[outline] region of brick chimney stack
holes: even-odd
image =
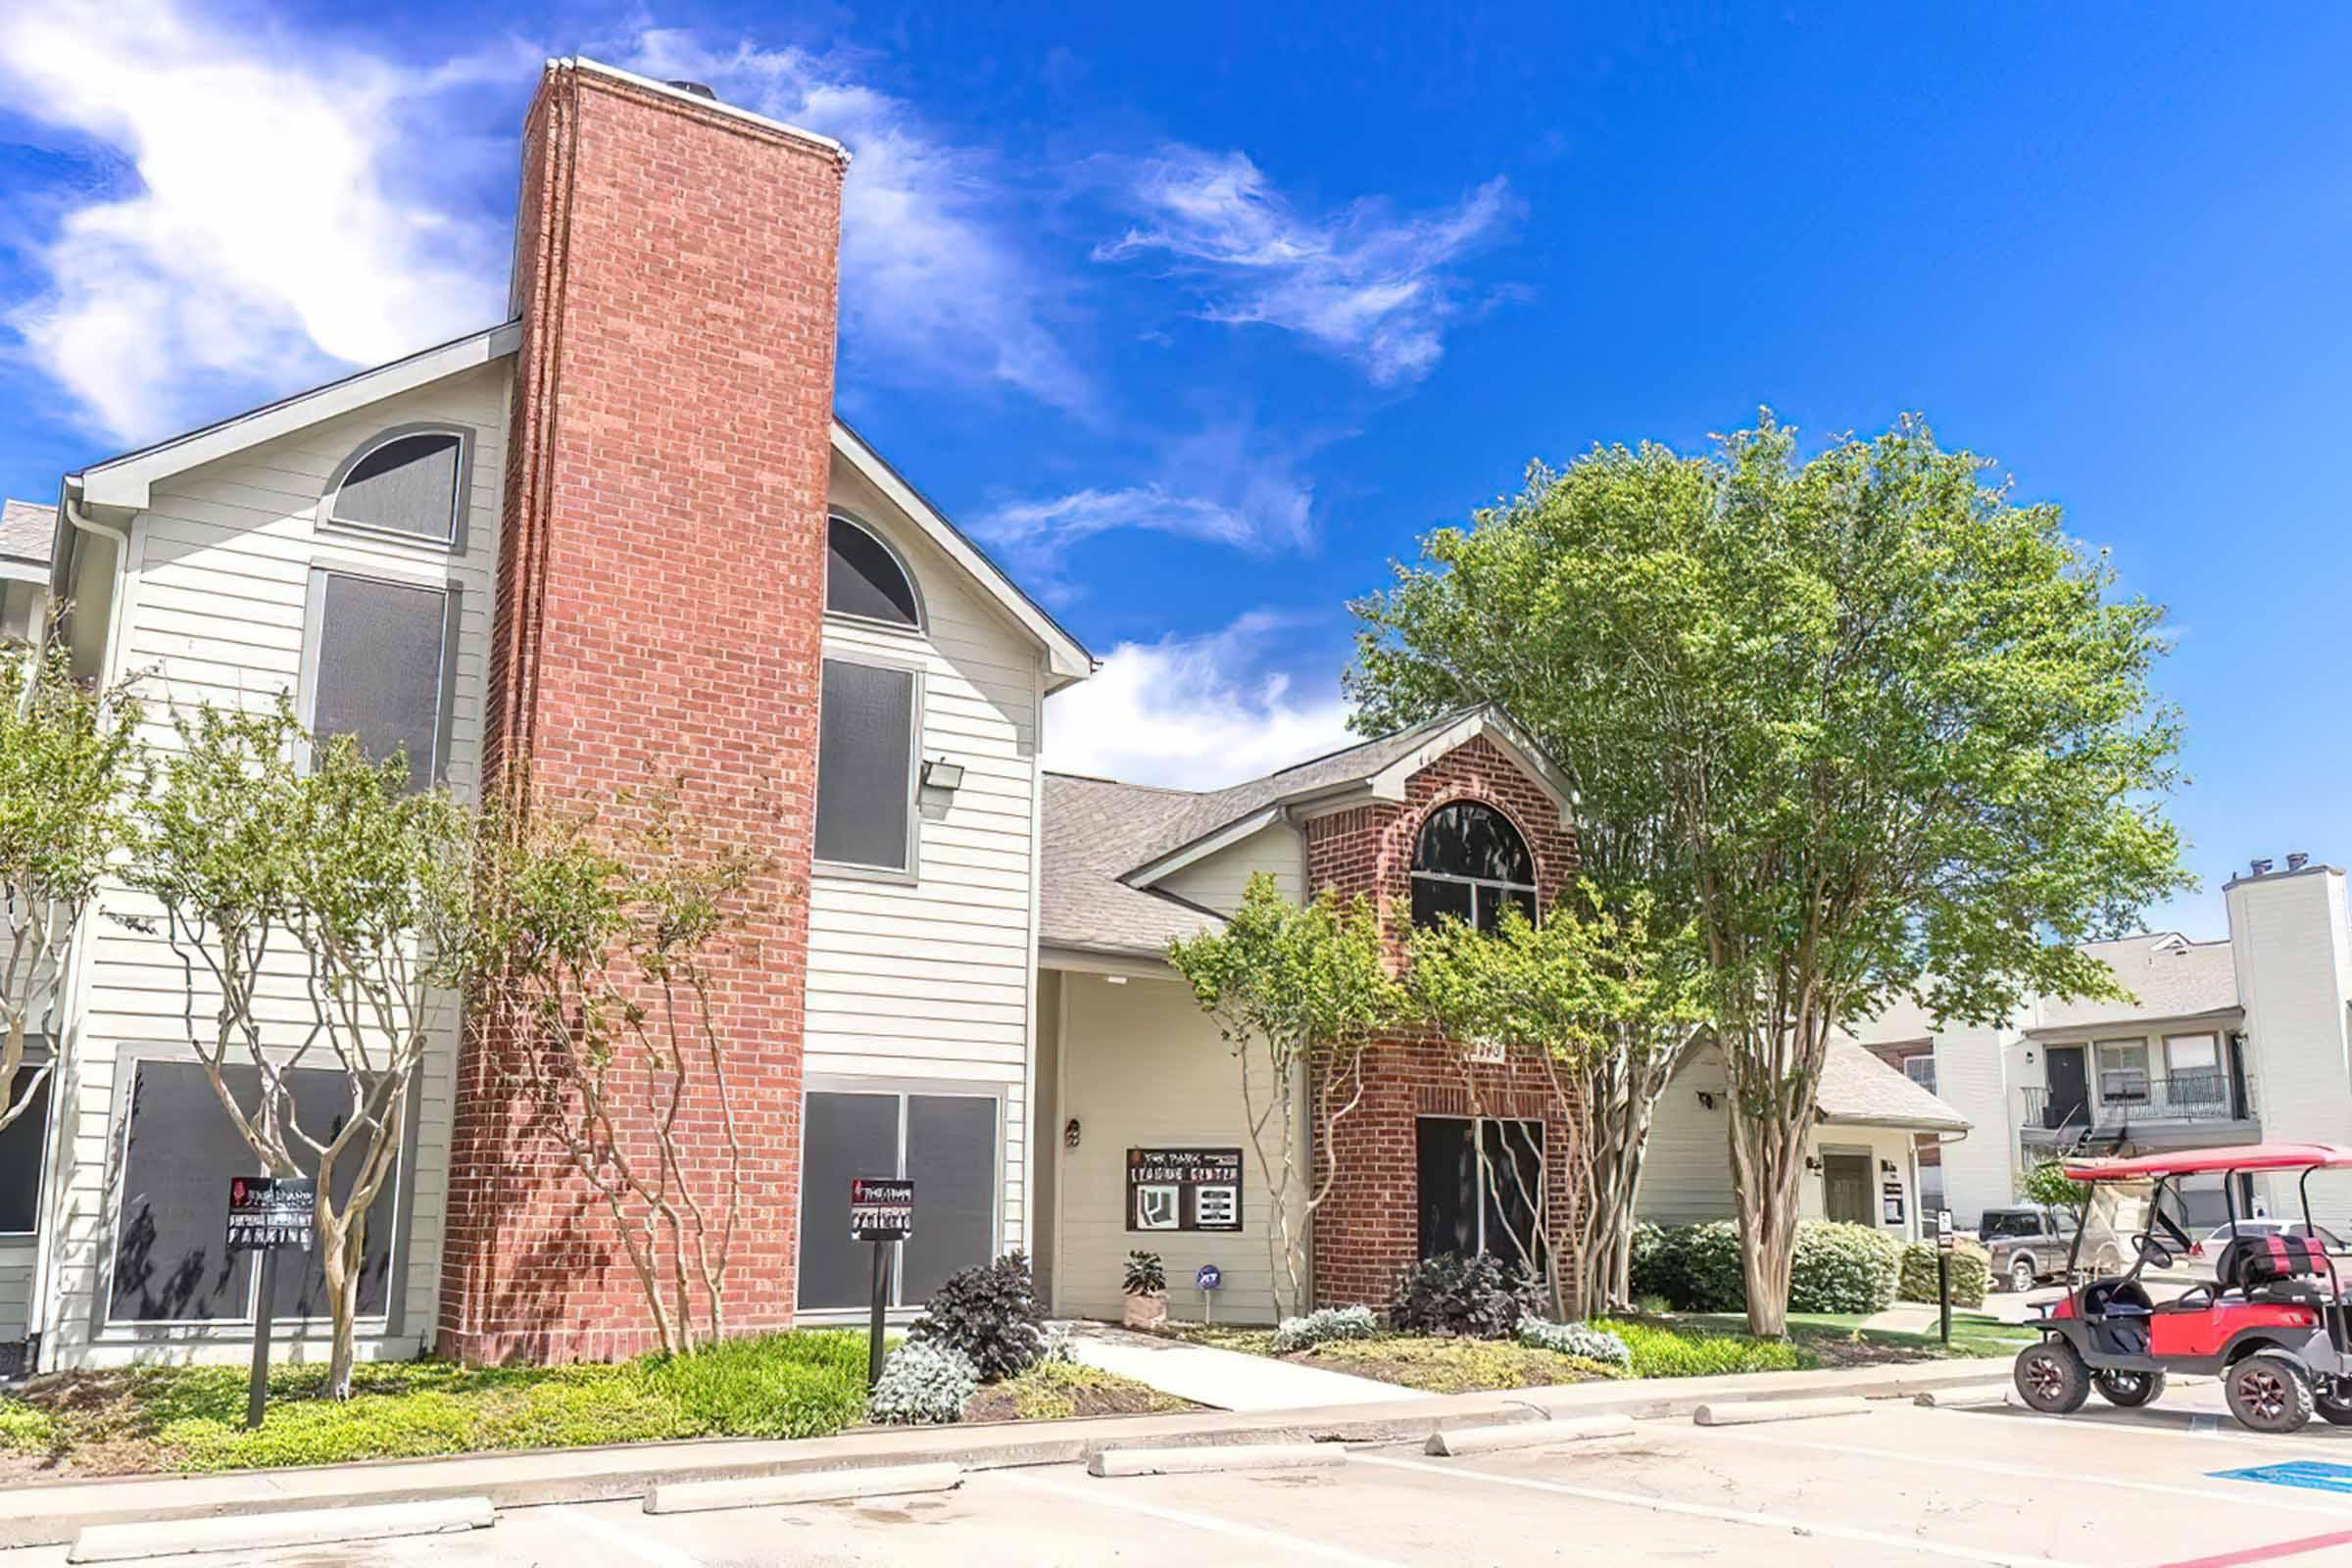
[[[614,791],[683,780],[682,808],[714,838],[750,849],[774,867],[741,966],[719,977],[718,1005],[751,1177],[728,1293],[730,1329],[781,1328],[793,1318],[802,1110],[802,1041],[842,186],[848,155],[835,143],[675,87],[577,60],[550,62],[526,120],[512,297],[522,327],[511,410],[488,714],[485,791],[529,787],[537,799],[610,800]],[[524,1130],[490,1062],[468,1057],[459,1074],[438,1337],[441,1351],[471,1361],[596,1358],[634,1353],[655,1343],[638,1286],[592,1193]],[[714,1135],[710,1104],[688,1114]]]

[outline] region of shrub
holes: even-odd
[[[1674,1309],[1690,1311],[1735,1311],[1744,1308],[1744,1289],[1737,1225],[1731,1220],[1724,1220],[1658,1230],[1648,1245],[1646,1268],[1638,1260],[1634,1286],[1637,1294],[1661,1296]],[[1642,1238],[1637,1236],[1637,1259],[1641,1258]]]
[[[1075,1335],[1068,1324],[1048,1325],[1040,1356],[1040,1364],[1068,1365],[1079,1365],[1075,1349]]]
[[[1804,1221],[1799,1224],[1791,1272],[1789,1310],[1805,1312],[1870,1312],[1882,1309],[1894,1299],[1902,1247],[1872,1227],[1841,1222]],[[1745,1310],[1745,1293],[1737,1224],[1726,1220],[1668,1229],[1646,1243],[1646,1256],[1634,1280],[1637,1294],[1658,1294],[1677,1310],[1722,1312]],[[1642,1258],[1645,1241],[1637,1235],[1637,1257]]]
[[[1165,1295],[1167,1288],[1164,1266],[1159,1253],[1136,1249],[1129,1252],[1124,1275],[1124,1294],[1132,1297]]]
[[[785,1439],[826,1435],[858,1420],[861,1407],[868,1346],[864,1335],[855,1331],[799,1332],[727,1339],[673,1357],[650,1356],[640,1363],[646,1383],[675,1401],[687,1420],[700,1430],[716,1435]]]
[[[936,1344],[961,1352],[987,1382],[1015,1375],[1037,1361],[1045,1350],[1044,1311],[1037,1298],[1026,1255],[1014,1250],[989,1264],[966,1268],[954,1274],[932,1293],[923,1315],[910,1327],[909,1340]]]
[[[971,1359],[956,1348],[934,1342],[910,1340],[890,1352],[868,1403],[874,1421],[892,1424],[942,1424],[959,1421],[966,1402],[979,1391],[981,1379]]]
[[[1628,1349],[1632,1373],[1639,1377],[1688,1377],[1799,1369],[1812,1364],[1810,1356],[1791,1343],[1734,1334],[1710,1333],[1637,1321],[1597,1320],[1592,1326],[1618,1337]]]
[[[1585,1323],[1556,1323],[1534,1317],[1525,1317],[1517,1324],[1516,1337],[1520,1343],[1530,1347],[1609,1366],[1628,1367],[1633,1360],[1625,1339],[1616,1333]]]
[[[1407,1268],[1399,1276],[1391,1311],[1392,1325],[1403,1332],[1490,1339],[1507,1338],[1523,1316],[1540,1315],[1548,1302],[1541,1282],[1521,1265],[1507,1265],[1492,1254],[1481,1253],[1466,1260],[1450,1252]]]
[[[1370,1307],[1361,1304],[1343,1307],[1318,1309],[1307,1314],[1283,1319],[1275,1331],[1270,1345],[1274,1353],[1281,1354],[1303,1350],[1332,1341],[1369,1339],[1377,1337],[1379,1330],[1378,1320]]]
[[[1668,1251],[1666,1246],[1667,1231],[1653,1222],[1642,1221],[1635,1224],[1630,1241],[1629,1260],[1630,1290],[1638,1300],[1646,1298],[1669,1301],[1678,1293],[1669,1288],[1667,1280]]]
[[[8,1396],[0,1396],[0,1451],[46,1452],[58,1446],[60,1435],[54,1418],[47,1412]]]
[[[1959,1240],[1951,1256],[1950,1279],[1951,1300],[1956,1306],[1982,1307],[1989,1287],[1989,1253],[1975,1242]],[[1912,1243],[1902,1250],[1896,1297],[1904,1300],[1934,1302],[1938,1300],[1937,1250],[1933,1243]]]

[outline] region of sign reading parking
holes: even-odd
[[[317,1187],[314,1179],[250,1176],[230,1177],[224,1245],[229,1252],[268,1251],[292,1248],[310,1250]]]
[[[914,1184],[911,1179],[854,1178],[851,1186],[850,1208],[852,1241],[863,1242],[897,1242],[911,1238],[914,1203]]]
[[[1243,1229],[1243,1153],[1239,1148],[1129,1149],[1127,1152],[1128,1200],[1127,1230],[1231,1232]]]

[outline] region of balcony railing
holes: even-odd
[[[2101,1072],[2096,1103],[2085,1105],[2083,1094],[2070,1092],[2061,1100],[2044,1088],[2025,1087],[2025,1128],[2030,1136],[2036,1131],[2052,1134],[2111,1130],[2136,1122],[2192,1122],[2252,1120],[2256,1114],[2251,1083],[2233,1083],[2230,1074],[2220,1071],[2151,1075],[2132,1068]]]

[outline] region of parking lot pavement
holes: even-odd
[[[1886,1403],[1859,1414],[1754,1427],[1704,1429],[1677,1419],[1641,1423],[1631,1438],[1584,1447],[1435,1459],[1403,1446],[1355,1451],[1345,1468],[1311,1472],[1094,1479],[1075,1466],[974,1473],[955,1494],[872,1502],[649,1518],[633,1502],[512,1509],[492,1531],[341,1549],[316,1547],[244,1559],[265,1568],[478,1568],[492,1564],[678,1568],[1001,1564],[1037,1568],[1208,1558],[1233,1568],[1318,1563],[1367,1568],[1607,1561],[1783,1565],[2074,1564],[2106,1568],[2223,1568],[2352,1561],[2352,1494],[2216,1475],[2266,1463],[2341,1463],[2352,1486],[2352,1432],[2318,1425],[2291,1439],[2259,1438],[2230,1423],[2214,1383],[2182,1381],[2157,1408],[2130,1413],[2098,1406],[2062,1420],[2000,1407],[1953,1410]],[[0,1568],[51,1568],[62,1548],[0,1554]],[[216,1558],[166,1559],[169,1568],[220,1568]]]

